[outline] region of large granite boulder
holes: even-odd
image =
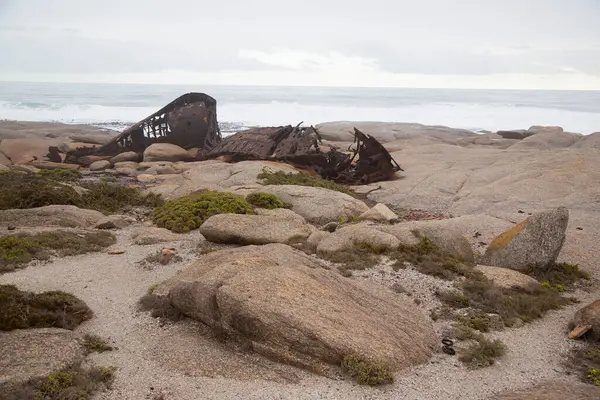
[[[359,216],[370,209],[364,202],[347,194],[323,188],[292,185],[268,185],[263,188],[262,191],[274,194],[283,201],[291,205],[293,211],[302,216],[308,221],[313,223],[322,224],[334,221],[351,219]]]
[[[300,216],[292,211],[284,209],[269,210],[257,209],[257,215],[227,214],[220,214],[212,216],[205,221],[199,228],[201,234],[209,241],[219,243],[249,245],[261,245],[271,243],[277,243],[292,244],[306,241],[314,229]]]
[[[600,132],[596,132],[585,136],[576,142],[570,147],[579,149],[586,148],[600,148]]]
[[[42,378],[52,373],[77,363],[84,355],[84,348],[78,343],[77,338],[72,331],[54,328],[43,328],[39,329],[19,329],[6,332],[0,332],[0,388],[0,397],[32,379]]]
[[[388,250],[396,249],[402,242],[395,236],[377,229],[377,225],[363,223],[345,226],[330,234],[321,231],[317,236],[313,236],[309,244],[315,244],[317,253],[322,256],[331,256],[337,253],[344,252],[357,246],[366,245],[375,249]]]
[[[130,151],[128,152],[124,152],[117,155],[112,158],[111,157],[110,163],[115,164],[121,162],[138,162],[140,158],[138,154],[136,152]]]
[[[249,246],[206,254],[189,267],[158,286],[153,294],[167,297],[171,305],[189,317],[201,321],[222,337],[234,338],[245,343],[256,352],[278,361],[303,366],[313,371],[328,373],[331,366],[338,366],[345,355],[356,354],[364,358],[382,360],[394,371],[425,362],[431,357],[437,342],[432,323],[420,309],[403,297],[374,285],[345,278],[327,269],[323,262],[283,244],[270,244],[263,246]]]
[[[83,209],[70,205],[52,205],[42,207],[27,209],[18,209],[0,210],[0,226],[4,226],[11,225],[17,227],[57,226],[75,228],[87,228],[105,218],[104,214],[94,210]]]
[[[14,164],[25,164],[36,161],[42,161],[48,153],[49,146],[60,144],[55,140],[31,139],[4,139],[0,141],[0,152]]]
[[[600,341],[600,298],[582,308],[576,312],[570,324],[571,333],[567,336],[572,339],[579,338],[589,332],[595,339]]]
[[[173,162],[182,161],[189,161],[193,160],[193,158],[188,151],[176,145],[165,143],[155,143],[146,148],[143,154],[143,162],[156,161],[169,161]]]
[[[524,271],[532,267],[537,268],[548,268],[555,263],[565,240],[565,234],[569,218],[569,212],[564,206],[553,210],[537,213],[496,237],[490,244],[481,260],[482,264],[513,269],[520,271]]]
[[[541,131],[525,138],[509,147],[509,150],[545,150],[570,147],[580,139],[580,136],[572,133],[553,131]]]
[[[89,165],[90,172],[91,171],[100,171],[108,169],[112,167],[112,165],[110,161],[106,160],[98,160],[100,161],[96,161]]]

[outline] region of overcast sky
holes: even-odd
[[[600,0],[264,0],[0,0],[0,80],[173,83],[302,85],[578,89],[600,89]]]

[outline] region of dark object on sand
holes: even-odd
[[[286,162],[300,168],[312,169],[323,178],[346,184],[366,184],[391,179],[395,172],[402,170],[386,149],[373,137],[365,134],[355,128],[354,149],[348,149],[348,152],[341,152],[334,146],[322,147],[322,140],[317,130],[313,127],[303,127],[298,126],[268,127],[251,129],[239,132],[225,139],[211,151],[203,155],[202,159],[210,159],[220,157],[224,157],[233,162],[245,160],[265,160]]]
[[[445,338],[446,339],[442,339],[442,345],[443,343],[442,350],[443,352],[449,355],[454,355],[457,353],[456,352],[453,347],[454,343],[452,340]]]
[[[209,151],[221,142],[222,138],[218,125],[216,110],[216,100],[207,94],[193,92],[182,95],[151,115],[130,127],[117,136],[109,143],[101,147],[89,148],[80,148],[67,154],[64,162],[79,163],[78,159],[87,156],[112,156],[129,151],[141,153],[150,145],[156,143],[170,143],[181,147],[187,150],[195,148],[201,151]]]

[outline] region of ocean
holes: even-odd
[[[475,131],[494,131],[506,129],[525,129],[533,125],[546,125],[561,126],[567,131],[587,134],[600,131],[600,91],[461,90],[451,89],[290,87],[185,85],[157,85],[29,83],[0,82],[0,119],[31,121],[46,121],[89,124],[119,130],[148,116],[178,96],[193,91],[206,93],[217,99],[217,116],[224,134],[232,133],[250,126],[264,126],[295,125],[302,121],[307,125],[330,121],[365,121],[410,122],[467,129]]]

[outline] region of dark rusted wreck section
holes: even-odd
[[[140,154],[150,145],[156,143],[168,143],[177,145],[187,150],[194,148],[204,152],[209,151],[219,144],[222,139],[217,120],[216,99],[206,94],[193,92],[182,95],[151,115],[130,127],[117,136],[109,143],[103,146],[90,148],[80,148],[67,154],[65,162],[78,162],[79,157],[92,156],[114,156],[122,152],[133,151]]]
[[[317,130],[313,127],[303,127],[299,125],[295,127],[290,126],[258,128],[242,131],[227,138],[210,152],[204,154],[203,159],[209,159],[223,157],[232,162],[247,160],[269,160],[289,163],[297,167],[312,169],[324,178],[347,184],[365,184],[392,179],[394,173],[402,169],[384,147],[373,137],[355,129],[354,148],[350,147],[346,153],[333,146],[324,146]]]

